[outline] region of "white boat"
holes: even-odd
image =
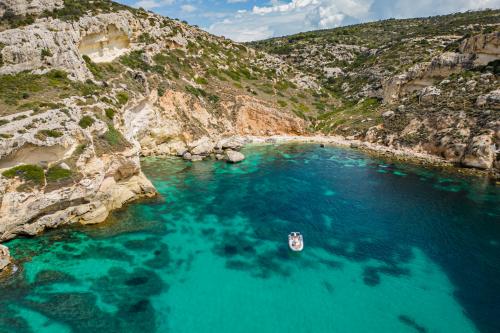
[[[289,245],[290,249],[297,252],[302,251],[304,246],[303,237],[299,232],[291,232],[288,237]]]

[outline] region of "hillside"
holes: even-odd
[[[296,35],[251,43],[251,46],[278,56],[292,65],[315,77],[321,83],[322,96],[308,115],[317,130],[327,134],[333,133],[394,147],[435,154],[458,165],[486,169],[498,169],[500,165],[500,155],[498,150],[500,134],[500,88],[498,79],[500,55],[500,9],[426,18],[402,20],[388,20],[321,31],[302,33]]]

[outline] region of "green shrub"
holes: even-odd
[[[219,96],[215,95],[210,95],[209,97],[208,95],[208,100],[213,103],[214,103],[214,104],[219,102],[220,99]]]
[[[194,86],[189,85],[185,87],[186,90],[197,97],[203,96],[203,97],[207,96],[207,94],[203,89],[192,87]]]
[[[107,141],[110,145],[115,147],[125,145],[126,141],[122,134],[111,125],[108,126],[108,130],[103,136],[104,140]]]
[[[204,85],[208,84],[207,78],[206,80],[204,77],[198,77],[193,80],[198,84],[202,84]]]
[[[140,35],[138,40],[140,43],[151,44],[155,42],[154,38],[148,33],[146,32]]]
[[[96,79],[102,79],[102,72],[98,65],[93,62],[87,55],[83,55],[82,58],[83,58],[85,62],[87,67]]]
[[[121,106],[125,105],[128,101],[129,100],[129,96],[127,92],[122,91],[118,93],[117,93],[116,97],[120,106]]]
[[[38,166],[34,165],[22,165],[10,169],[1,173],[5,177],[11,179],[18,177],[26,181],[34,183],[36,185],[43,185],[45,177],[44,176],[44,172],[42,168]]]
[[[111,120],[113,119],[115,114],[115,110],[111,108],[109,108],[105,110],[106,117]]]
[[[43,140],[48,137],[54,138],[58,138],[64,135],[63,134],[63,133],[59,131],[55,130],[41,130],[36,134],[36,138],[42,140]]]
[[[143,60],[143,56],[144,52],[141,50],[137,50],[139,51],[133,51],[128,54],[124,55],[120,58],[120,62],[124,65],[130,68],[135,69],[139,69],[144,71],[148,71],[151,67]]]
[[[93,125],[95,121],[91,116],[85,115],[87,116],[83,116],[79,122],[79,126],[84,129],[85,129]]]
[[[48,182],[56,182],[60,180],[69,179],[72,175],[72,171],[70,170],[65,169],[59,166],[55,166],[50,168],[49,168],[46,174],[47,183]]]
[[[49,49],[44,48],[43,50],[42,48],[41,55],[42,59],[44,59],[48,57],[51,57],[52,55],[52,54]]]
[[[277,102],[280,107],[285,107],[287,106],[287,102],[282,100],[280,100]]]
[[[5,46],[3,43],[0,43],[0,67],[2,67],[4,63],[3,64],[3,60],[2,51]]]

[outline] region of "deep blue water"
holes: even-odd
[[[176,159],[146,159],[143,168],[161,194],[159,198],[132,204],[117,212],[106,222],[98,226],[76,227],[51,231],[37,238],[15,240],[8,244],[20,265],[20,272],[0,284],[0,332],[283,332],[292,330],[303,332],[500,332],[500,188],[481,178],[470,178],[414,166],[392,164],[353,150],[312,145],[253,146],[246,149],[247,161],[236,165],[210,161],[192,164]],[[289,231],[301,231],[305,239],[305,250],[298,254],[289,252],[286,239]]]

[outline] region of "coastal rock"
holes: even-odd
[[[5,268],[11,263],[11,259],[9,249],[5,246],[1,244],[0,245],[0,272]]]
[[[240,140],[236,138],[226,138],[228,139],[223,139],[218,142],[216,146],[216,148],[221,149],[225,149],[238,150],[242,148],[244,143]]]
[[[481,169],[491,169],[496,158],[495,146],[493,142],[493,132],[490,133],[487,133],[474,137],[465,154],[461,163],[465,166]]]
[[[215,146],[215,144],[208,137],[204,137],[194,142],[189,146],[191,146],[190,153],[194,155],[206,155],[210,154],[213,150]]]
[[[238,163],[244,160],[245,158],[244,154],[243,154],[239,152],[228,149],[228,150],[225,151],[225,154],[228,162],[233,163]]]

